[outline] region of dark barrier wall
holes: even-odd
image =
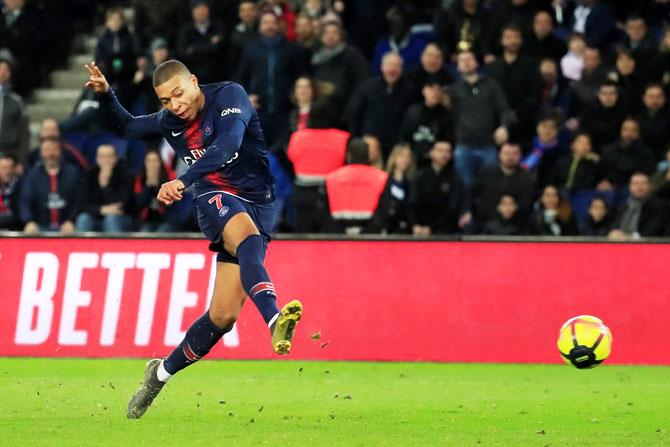
[[[561,362],[554,345],[559,326],[571,316],[590,314],[600,317],[612,329],[614,340],[612,364],[670,364],[670,245],[642,244],[454,242],[275,241],[268,252],[268,265],[282,303],[297,296],[304,301],[305,311],[291,359],[406,360],[465,362]],[[3,287],[0,332],[0,356],[154,357],[164,355],[178,342],[192,320],[205,311],[213,283],[213,257],[202,240],[55,239],[0,239],[0,283]],[[210,354],[216,358],[272,358],[268,331],[252,303],[248,302],[234,331]]]

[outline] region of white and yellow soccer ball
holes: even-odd
[[[583,369],[595,367],[608,358],[611,352],[612,344],[612,334],[608,327],[604,325],[603,321],[596,317],[588,315],[580,315],[569,320],[563,324],[559,332],[557,343],[559,352],[565,361],[579,369]]]

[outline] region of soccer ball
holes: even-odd
[[[610,355],[612,343],[612,335],[608,327],[603,324],[602,320],[596,317],[587,315],[583,315],[572,318],[563,324],[559,332],[557,343],[559,351],[566,363],[574,365],[577,369],[583,369],[595,367],[604,361]]]

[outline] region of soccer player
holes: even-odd
[[[167,205],[180,200],[185,189],[194,184],[195,204],[201,229],[210,242],[209,249],[217,252],[217,269],[212,299],[208,311],[192,324],[181,343],[165,359],[152,359],[147,364],[144,383],[131,399],[127,409],[127,418],[140,418],[171,376],[205,356],[224,334],[232,329],[247,296],[252,299],[271,331],[274,352],[281,355],[289,353],[295,327],[302,315],[302,304],[297,300],[290,301],[279,311],[273,284],[263,264],[273,222],[273,179],[269,172],[266,146],[257,114],[241,86],[230,81],[202,86],[185,65],[175,60],[169,60],[156,67],[153,76],[153,87],[164,109],[152,115],[135,117],[129,114],[119,102],[103,74],[94,62],[85,66],[89,73],[87,87],[99,94],[102,107],[108,112],[118,134],[128,138],[144,138],[157,135],[164,137],[190,167],[180,178],[161,184],[157,199]]]

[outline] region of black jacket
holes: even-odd
[[[451,234],[458,231],[457,221],[462,213],[464,201],[464,188],[461,180],[451,165],[449,165],[437,173],[431,166],[419,170],[411,186],[410,195],[410,222],[412,226],[416,224],[430,227],[433,234]]]
[[[539,73],[537,62],[528,56],[521,54],[514,63],[509,64],[501,57],[487,66],[487,73],[493,78],[497,80],[506,96],[509,107],[515,111],[517,120],[523,125],[531,123],[536,119],[534,115],[540,105],[543,83]]]
[[[400,182],[396,181],[391,173],[380,199],[375,218],[380,223],[378,226],[391,234],[403,234],[411,233],[410,218],[410,196],[411,186],[410,181],[406,178]]]
[[[330,53],[323,49],[314,54],[311,59],[311,63],[313,68],[314,79],[323,83],[333,90],[330,96],[338,114],[341,114],[348,98],[362,84],[366,81],[370,74],[368,63],[360,52],[353,46],[343,45]]]
[[[201,34],[196,28],[193,22],[183,24],[178,33],[176,52],[180,58],[198,78],[201,83],[209,83],[219,81],[224,69],[223,64],[225,60],[223,51],[225,33],[223,27],[217,23],[210,23],[205,34]]]
[[[633,173],[640,171],[650,175],[654,170],[656,164],[652,152],[639,140],[625,148],[620,141],[604,149],[603,152],[601,162],[603,177],[618,187],[626,187]]]
[[[487,40],[490,28],[491,19],[488,10],[481,4],[478,5],[476,12],[472,15],[466,13],[463,9],[461,1],[456,1],[447,9],[441,9],[436,18],[435,25],[435,33],[438,44],[442,47],[445,54],[454,54],[458,49],[458,44],[464,36],[471,45],[471,48],[478,57],[482,57],[487,46]]]
[[[602,221],[598,222],[594,221],[591,216],[587,216],[589,217],[579,226],[579,235],[584,236],[602,237],[607,236],[612,229],[613,225],[612,219],[606,216]]]
[[[640,127],[641,138],[645,145],[651,149],[654,154],[656,160],[660,160],[665,157],[665,153],[670,142],[670,114],[666,108],[662,109],[656,112],[643,108],[636,117],[639,123]]]
[[[580,129],[589,133],[591,137],[594,151],[601,152],[604,146],[614,143],[620,135],[621,126],[626,114],[625,110],[618,104],[611,108],[605,108],[598,102],[597,104],[587,108],[580,118]]]
[[[522,218],[517,214],[511,219],[504,219],[498,212],[493,218],[485,223],[482,229],[481,233],[487,235],[511,236],[515,236],[528,234],[527,226]]]
[[[638,233],[644,237],[659,237],[665,235],[668,224],[668,220],[670,216],[667,201],[657,196],[651,196],[642,206],[638,222]],[[627,208],[628,203],[624,202],[619,209],[614,227],[618,229],[622,218]]]
[[[347,108],[350,132],[355,136],[361,136],[365,134],[371,134],[379,137],[386,155],[392,147],[398,141],[400,125],[404,114],[413,97],[414,86],[402,76],[394,86],[389,87],[382,77],[373,77],[364,82],[350,100]]]
[[[488,77],[481,77],[473,84],[469,84],[464,79],[453,84],[450,91],[454,120],[456,143],[471,146],[485,146],[494,144],[493,133],[499,126],[511,124],[513,115],[501,87],[495,79]]]
[[[118,32],[114,33],[106,29],[100,38],[96,46],[95,57],[96,62],[105,75],[109,83],[116,92],[121,84],[121,86],[131,83],[137,68],[136,63],[136,58],[140,54],[137,40],[127,27],[123,26]]]
[[[578,234],[576,221],[571,213],[569,220],[562,220],[557,217],[551,222],[545,218],[543,206],[537,206],[531,215],[529,231],[531,235],[552,236],[570,236]]]
[[[576,169],[573,175],[572,184],[567,186],[572,165],[575,160],[573,155],[571,154],[560,158],[549,175],[549,183],[557,186],[561,188],[566,187],[571,191],[576,191],[595,188],[598,183],[602,178],[598,160],[596,156],[589,157],[578,160]]]
[[[483,169],[478,177],[471,193],[470,208],[476,220],[482,224],[494,218],[497,213],[496,209],[501,195],[505,193],[513,195],[516,199],[518,206],[518,214],[527,218],[532,204],[534,184],[532,176],[526,170],[519,168],[511,175],[507,175],[497,166],[492,166]]]
[[[453,141],[453,124],[450,111],[445,107],[441,105],[429,108],[423,103],[412,105],[407,111],[402,122],[400,133],[401,140],[410,144],[418,164],[423,166],[429,164],[428,153],[432,147],[435,141],[442,140]]]
[[[81,208],[83,212],[89,213],[95,217],[99,217],[101,206],[119,202],[123,203],[124,214],[129,215],[134,209],[134,203],[133,190],[134,180],[127,170],[124,164],[119,161],[114,168],[112,174],[109,184],[104,188],[100,186],[98,179],[100,168],[96,165],[91,168],[84,178],[84,186],[81,196]]]
[[[548,57],[559,63],[561,59],[567,52],[567,47],[565,42],[554,35],[550,34],[541,40],[534,34],[526,41],[524,41],[524,51],[529,55],[538,60]]]

